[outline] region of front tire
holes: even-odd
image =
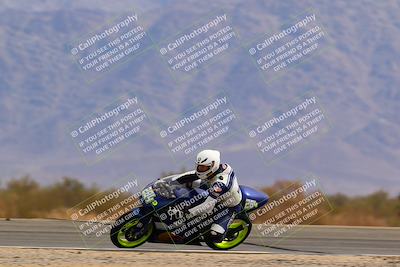
[[[117,225],[113,226],[110,232],[110,239],[114,245],[120,248],[134,248],[140,246],[148,240],[152,234],[154,230],[154,226],[153,222],[148,223],[144,225],[138,218],[133,218],[127,221],[123,220],[125,215],[123,215],[116,221],[121,222]]]
[[[211,248],[215,250],[227,250],[232,249],[237,246],[244,242],[250,233],[251,231],[252,225],[248,218],[243,216],[242,216],[238,218],[235,218],[233,222],[229,225],[227,234],[222,242],[218,243],[212,242],[208,235],[207,237],[206,235],[205,242],[210,248]],[[235,231],[235,229],[241,229],[239,228],[243,228],[243,229],[233,234],[229,234],[229,231]]]

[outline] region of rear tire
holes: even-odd
[[[124,220],[124,216],[127,214],[123,214],[117,221],[121,223],[113,226],[110,232],[110,239],[114,245],[120,248],[134,248],[139,246],[146,242],[151,236],[154,230],[154,225],[152,221],[144,225],[140,221],[138,218],[132,218],[128,220]]]
[[[236,218],[235,218],[233,222],[229,225],[228,229],[233,229],[239,227],[243,227],[244,229],[236,233],[232,236],[226,236],[222,242],[218,243],[212,242],[209,233],[205,238],[205,243],[211,248],[215,250],[227,250],[232,249],[237,246],[244,242],[250,233],[251,231],[252,225],[248,217],[246,216],[241,216]]]

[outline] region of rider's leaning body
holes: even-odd
[[[206,199],[200,204],[189,209],[189,213],[194,216],[197,216],[210,211],[218,204],[218,205],[222,203],[227,210],[226,214],[217,219],[212,225],[210,230],[211,236],[214,242],[221,242],[225,235],[229,225],[237,213],[240,212],[241,208],[242,194],[237,179],[231,166],[220,163],[220,152],[215,150],[203,150],[197,155],[196,164],[196,170],[191,171],[180,174],[162,178],[158,181],[167,181],[170,183],[177,184],[192,189],[199,188],[204,190],[208,190],[209,193]],[[223,200],[219,202],[222,198]]]

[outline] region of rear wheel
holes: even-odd
[[[229,225],[226,236],[222,242],[218,243],[212,242],[208,236],[205,241],[208,246],[216,250],[228,250],[233,248],[241,244],[247,238],[251,231],[252,225],[248,218],[235,218],[233,222]]]
[[[153,232],[154,228],[154,224],[151,222],[145,226],[139,219],[135,218],[128,221],[119,224],[119,225],[115,226],[111,229],[110,236],[112,243],[116,246],[122,248],[133,248],[141,245],[149,239]]]

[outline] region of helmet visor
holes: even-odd
[[[196,167],[197,172],[205,172],[209,170],[212,166],[202,165],[197,165],[197,169]]]

